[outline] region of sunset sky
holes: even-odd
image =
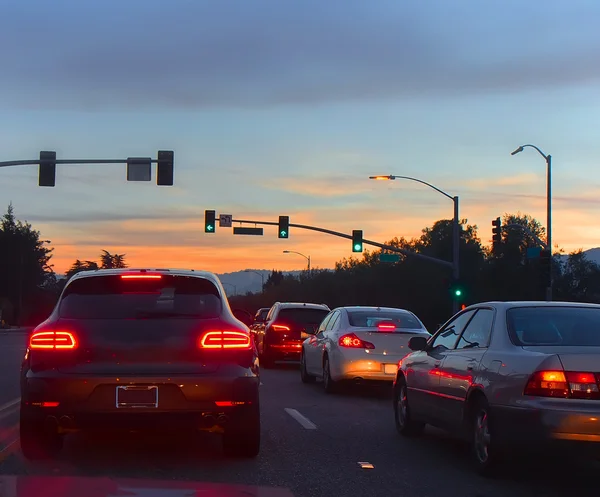
[[[19,0],[0,5],[0,161],[36,158],[41,150],[56,150],[59,158],[123,158],[129,156],[155,156],[159,149],[175,150],[175,187],[165,188],[152,183],[126,183],[124,166],[59,166],[56,188],[37,187],[37,166],[0,168],[0,204],[13,203],[18,218],[30,221],[55,248],[54,269],[63,273],[75,259],[97,259],[101,249],[127,254],[129,265],[205,269],[221,273],[250,268],[293,270],[306,265],[301,257],[281,252],[292,249],[311,256],[314,267],[332,267],[335,261],[351,255],[351,241],[292,229],[289,240],[278,240],[275,228],[266,228],[264,237],[234,236],[229,228],[210,236],[202,232],[205,208],[242,218],[276,221],[279,215],[289,215],[291,222],[310,224],[345,232],[362,228],[365,237],[383,242],[395,236],[414,237],[438,219],[452,217],[452,202],[430,189],[404,181],[376,182],[367,179],[376,173],[415,176],[461,198],[461,217],[478,226],[484,243],[491,239],[491,219],[506,213],[525,212],[545,223],[545,161],[532,149],[511,158],[510,152],[523,143],[534,143],[554,158],[554,242],[567,251],[600,246],[600,63],[600,1],[424,1],[392,0],[212,1],[106,0],[102,2]]]

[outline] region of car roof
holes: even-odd
[[[388,307],[366,306],[341,306],[336,309],[350,311],[384,311],[382,312],[391,311],[398,311],[405,312],[413,314],[412,311],[402,308]]]
[[[470,305],[465,310],[482,306],[489,306],[494,307],[499,310],[505,310],[513,308],[532,307],[575,307],[600,308],[600,304],[584,303],[580,302],[546,301],[489,301]]]
[[[183,276],[203,278],[207,279],[220,286],[220,281],[215,273],[206,271],[190,269],[164,269],[142,268],[120,268],[118,269],[104,269],[80,271],[71,277],[70,281],[84,278],[137,273],[159,273],[177,276]]]
[[[305,308],[320,309],[324,309],[329,310],[329,307],[325,304],[310,303],[290,302],[278,302],[277,304],[283,308]]]

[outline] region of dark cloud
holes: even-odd
[[[261,107],[288,104],[311,104],[338,101],[395,98],[428,95],[461,95],[486,91],[508,91],[565,85],[600,80],[600,65],[596,64],[600,41],[597,35],[598,4],[581,2],[577,11],[567,2],[546,2],[543,10],[511,0],[499,3],[430,1],[421,3],[384,0],[373,2],[346,0],[288,2],[255,0],[250,2],[220,0],[216,2],[136,0],[112,2],[28,2],[23,0],[0,10],[0,46],[6,47],[0,55],[3,72],[0,91],[0,105],[36,108],[165,108],[192,109],[222,106],[239,107]]]

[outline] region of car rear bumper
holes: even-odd
[[[594,408],[584,411],[575,411],[563,409],[544,409],[498,406],[494,406],[492,411],[493,415],[492,421],[497,440],[508,445],[521,445],[532,448],[550,445],[561,446],[565,448],[573,447],[578,449],[587,446],[595,450],[600,450],[600,408]]]
[[[64,430],[113,428],[134,429],[150,429],[158,426],[162,429],[190,426],[205,428],[227,423],[240,411],[258,402],[259,378],[253,375],[243,376],[226,376],[215,374],[198,376],[156,377],[142,376],[134,377],[97,376],[93,377],[46,373],[40,376],[30,373],[23,378],[22,405],[26,410],[28,416],[56,425]],[[158,386],[157,407],[117,407],[117,387],[124,385],[149,385]]]
[[[393,382],[396,376],[398,367],[398,362],[402,359],[403,355],[395,355],[371,354],[363,349],[356,349],[358,350],[338,351],[332,353],[330,366],[332,378],[336,381],[351,380],[361,380]]]

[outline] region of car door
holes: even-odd
[[[450,423],[457,426],[462,425],[463,412],[468,392],[477,380],[480,364],[490,342],[495,313],[492,308],[481,307],[468,322],[454,348],[445,352],[445,356],[440,366],[439,403],[443,405],[441,415]]]
[[[306,363],[307,372],[312,375],[316,375],[320,376],[322,373],[322,341],[324,332],[333,317],[335,313],[332,311],[326,316],[317,329],[317,332],[304,342],[305,363]]]
[[[427,418],[437,418],[436,409],[440,408],[438,399],[440,394],[439,389],[440,373],[439,369],[446,352],[454,347],[462,331],[475,312],[474,310],[468,310],[460,313],[451,320],[430,339],[428,346],[425,350],[408,355],[404,360],[407,384],[412,409],[418,417]]]

